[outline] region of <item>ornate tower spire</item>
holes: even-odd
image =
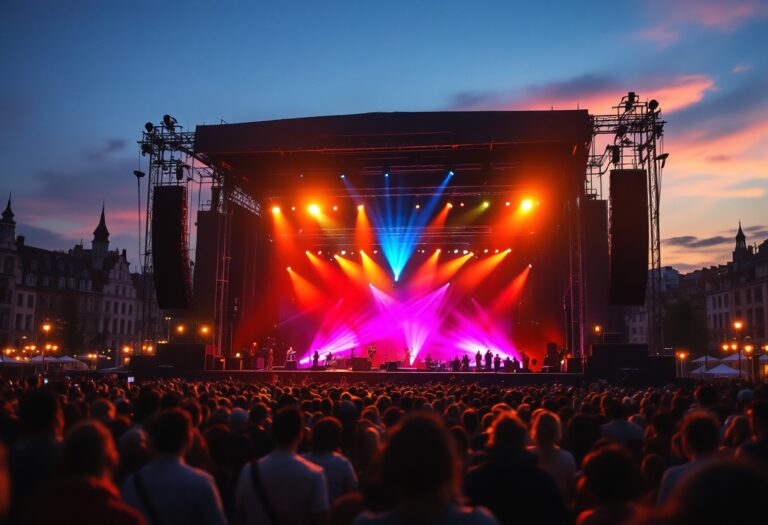
[[[3,223],[15,225],[14,214],[11,208],[11,196],[10,193],[5,210],[2,213],[2,221]]]
[[[93,233],[94,236],[93,241],[95,243],[109,243],[109,232],[106,225],[105,218],[105,208],[103,204],[99,223]]]
[[[746,242],[746,237],[742,229],[741,223],[739,220],[739,227],[737,233],[735,237],[736,242],[734,251],[733,252],[733,261],[737,263],[744,262],[748,258],[749,254]]]

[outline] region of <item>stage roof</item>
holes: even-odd
[[[423,176],[409,179],[414,186],[433,183],[432,177],[451,169],[468,177],[462,183],[489,184],[489,178],[509,178],[516,167],[566,166],[577,177],[585,174],[587,145],[591,137],[590,119],[587,110],[562,111],[403,112],[324,116],[233,124],[203,125],[196,128],[196,151],[237,178],[239,184],[255,194],[271,189],[284,189],[297,174],[317,181],[330,177],[337,179],[341,173],[355,176],[380,175],[384,172]]]

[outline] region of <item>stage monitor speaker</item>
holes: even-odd
[[[298,362],[296,361],[287,361],[284,366],[284,370],[294,370],[292,371],[298,370]]]
[[[351,360],[351,365],[352,371],[371,371],[371,363],[368,358],[360,357],[353,357]]]
[[[214,345],[175,343],[161,343],[157,345],[156,353],[158,366],[171,367],[182,370],[202,370],[207,367],[210,368],[211,360],[214,353]],[[213,360],[214,368],[216,360]]]
[[[385,363],[385,370],[389,372],[392,371],[397,371],[398,369],[398,362],[396,361],[390,361]]]
[[[649,365],[648,346],[644,344],[592,344],[591,349],[591,354],[587,359],[585,372],[588,379],[593,380],[601,379],[622,384],[641,384],[648,381],[649,375]]]
[[[187,237],[187,195],[185,186],[156,186],[153,191],[152,214],[152,258],[154,281],[158,306],[162,309],[185,309],[191,307],[191,284]]]
[[[647,183],[647,174],[645,170],[612,170],[610,174],[610,226],[609,302],[614,305],[644,305],[648,277],[649,225]]]

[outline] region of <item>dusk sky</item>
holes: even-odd
[[[585,109],[604,114],[629,90],[660,101],[666,126],[665,150],[670,153],[662,188],[662,263],[684,270],[725,262],[730,256],[737,223],[742,220],[749,244],[768,239],[768,1],[751,0],[688,0],[628,2],[394,1],[278,1],[156,2],[4,0],[0,6],[0,193],[12,192],[18,230],[30,244],[64,250],[83,238],[89,244],[103,200],[114,247],[128,248],[130,260],[137,261],[137,202],[134,169],[147,169],[136,144],[144,123],[170,112],[188,129],[197,124],[378,111],[433,111],[451,109]]]

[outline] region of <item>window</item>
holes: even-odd
[[[105,312],[108,313],[110,312],[111,302],[107,300],[105,303]]]
[[[718,308],[722,308],[723,305],[722,296],[717,296],[717,306]]]
[[[751,288],[747,288],[745,292],[746,297],[745,300],[746,303],[751,303],[752,301],[752,290]]]
[[[113,319],[112,324],[112,333],[117,333],[117,329],[118,325],[117,323],[117,319]]]
[[[764,311],[763,307],[757,307],[755,310],[755,317],[754,321],[755,325],[763,325],[764,323]]]
[[[32,331],[32,315],[28,313],[25,317],[25,323],[26,331]]]
[[[122,303],[121,306],[121,312],[122,314],[126,314],[126,303]]]
[[[729,305],[729,296],[726,294],[724,297],[724,306],[727,308]]]
[[[125,333],[125,321],[126,320],[122,319],[120,321],[120,330],[119,332],[121,335]]]
[[[755,302],[762,302],[763,298],[762,289],[762,287],[756,287],[754,290],[754,298]]]
[[[18,313],[17,313],[15,319],[15,329],[19,331],[23,329],[22,320],[22,314]]]
[[[65,278],[63,277],[59,277],[58,280],[58,287],[61,288],[65,288]]]
[[[6,256],[4,260],[4,273],[9,274],[15,273],[14,272],[15,266],[15,262],[13,257],[11,256]]]
[[[20,293],[17,296],[17,301],[16,306],[19,307],[23,307],[24,303],[24,294]]]
[[[69,278],[68,280],[68,284],[69,288],[74,289],[76,288],[76,280],[73,278]]]
[[[32,287],[36,286],[36,278],[34,274],[28,274],[26,277],[26,285]]]
[[[34,295],[30,294],[27,297],[27,306],[28,308],[32,308],[34,307],[35,297]]]
[[[734,294],[734,305],[736,306],[740,306],[741,302],[740,301],[740,293],[739,291],[735,291]]]
[[[129,315],[132,315],[133,313],[133,304],[130,304],[129,307]]]
[[[113,305],[113,313],[116,314],[118,313],[119,309],[119,305],[117,301],[115,301]]]

